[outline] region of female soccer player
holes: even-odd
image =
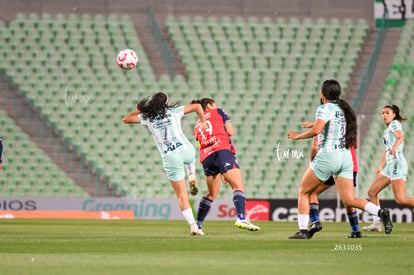
[[[207,129],[203,129],[199,126],[202,120],[197,121],[194,133],[200,149],[200,161],[203,165],[208,191],[201,200],[198,208],[197,221],[198,227],[202,235],[204,234],[202,230],[202,224],[205,219],[212,204],[219,192],[221,175],[223,176],[225,182],[231,185],[233,192],[233,202],[236,210],[237,216],[235,224],[236,227],[253,231],[257,231],[261,228],[252,224],[245,217],[245,203],[244,186],[241,171],[235,156],[235,149],[230,139],[234,133],[234,129],[230,120],[227,114],[223,109],[217,108],[215,101],[209,98],[204,98],[200,100],[193,100],[192,103],[200,103],[204,112],[204,118],[206,121]]]
[[[180,208],[191,228],[191,235],[199,235],[199,231],[193,215],[192,209],[188,200],[188,196],[185,184],[185,174],[184,167],[189,164],[191,169],[190,173],[195,174],[195,149],[185,136],[182,130],[180,120],[186,113],[196,112],[200,121],[198,126],[202,130],[207,129],[203,114],[203,110],[199,104],[194,104],[176,107],[176,104],[169,105],[167,95],[162,92],[157,92],[151,99],[145,98],[138,102],[137,106],[137,110],[129,114],[123,118],[123,123],[140,123],[146,125],[149,129],[162,157],[163,166],[167,176],[176,194]]]
[[[385,105],[382,110],[382,119],[387,127],[384,132],[383,138],[383,142],[385,146],[385,150],[377,170],[377,175],[374,181],[368,191],[369,199],[375,204],[379,206],[378,194],[391,183],[392,189],[396,203],[409,206],[414,208],[414,197],[406,197],[407,163],[403,153],[404,139],[403,129],[401,123],[401,122],[407,119],[401,116],[399,107],[395,105]],[[362,229],[370,231],[381,231],[381,227],[380,220],[376,217],[374,217],[374,223]]]
[[[323,82],[320,94],[323,105],[319,106],[316,112],[316,119],[312,128],[300,134],[293,131],[288,131],[288,137],[295,140],[311,138],[318,135],[318,152],[303,177],[298,192],[298,218],[299,232],[288,238],[293,239],[309,239],[312,237],[308,231],[310,194],[323,182],[327,180],[333,175],[335,179],[337,190],[344,204],[364,210],[374,215],[380,216],[383,221],[386,234],[390,234],[392,230],[392,224],[388,209],[382,209],[378,206],[364,199],[355,197],[353,183],[353,170],[352,157],[349,148],[356,145],[357,133],[356,120],[356,116],[352,109],[344,100],[340,99],[341,89],[340,84],[335,80],[327,80]]]
[[[335,184],[334,177],[332,176],[326,181],[317,187],[310,195],[310,208],[309,217],[310,215],[311,226],[309,230],[310,235],[312,236],[318,231],[322,230],[322,225],[319,219],[319,203],[318,196],[323,192],[331,187]],[[354,207],[349,207],[345,204],[345,208],[347,212],[348,218],[351,228],[351,234],[346,237],[348,238],[362,238],[362,235],[359,229],[359,223],[357,211]],[[355,148],[351,145],[350,150],[352,156],[353,164],[353,182],[355,188],[356,184],[357,173],[358,169],[356,156],[355,152]],[[318,148],[318,141],[317,137],[314,137],[312,145],[311,154],[311,162],[317,154]]]

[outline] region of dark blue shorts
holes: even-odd
[[[328,180],[323,183],[326,185],[333,186],[335,183],[333,176],[331,176]],[[357,172],[353,172],[353,179],[354,187],[356,187],[356,184]]]
[[[204,171],[205,176],[211,176],[219,174],[223,174],[229,170],[236,168],[240,168],[236,158],[230,150],[221,150],[214,153],[205,159],[202,163]]]

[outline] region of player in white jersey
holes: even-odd
[[[293,131],[288,131],[288,137],[296,140],[312,138],[318,134],[318,151],[310,166],[305,173],[300,184],[298,195],[298,225],[300,231],[288,238],[293,239],[310,239],[312,236],[309,232],[308,226],[309,222],[309,210],[310,194],[331,176],[333,175],[336,183],[337,190],[344,204],[350,207],[355,207],[366,211],[374,215],[381,216],[387,234],[391,234],[392,224],[388,209],[382,209],[378,206],[364,199],[355,197],[354,193],[353,178],[353,165],[351,153],[349,149],[352,146],[356,146],[357,136],[357,127],[356,116],[350,105],[340,98],[341,90],[340,84],[335,80],[327,80],[323,82],[320,94],[323,105],[319,106],[316,112],[316,119],[312,128],[300,134]]]
[[[182,130],[180,121],[184,114],[196,112],[200,121],[200,128],[204,131],[207,127],[204,118],[204,112],[202,108],[199,104],[192,104],[178,107],[174,104],[168,105],[168,98],[166,94],[162,92],[157,92],[151,99],[145,98],[138,102],[137,106],[137,110],[129,114],[123,118],[123,123],[140,123],[146,125],[150,131],[161,155],[163,164],[164,170],[177,196],[179,206],[183,214],[191,228],[191,235],[199,235],[199,231],[188,198],[185,182],[185,166],[190,165],[189,173],[195,174],[195,151],[194,147],[185,136]]]
[[[385,150],[377,170],[377,175],[374,181],[368,191],[369,198],[375,205],[380,205],[378,195],[382,190],[390,184],[392,185],[392,189],[396,203],[409,206],[414,208],[414,197],[406,197],[407,162],[404,156],[403,150],[404,144],[404,136],[401,122],[407,119],[401,116],[399,107],[395,105],[385,105],[382,110],[382,119],[387,127],[384,132],[383,139]],[[374,217],[372,225],[362,228],[368,231],[382,231],[381,223],[378,217]]]

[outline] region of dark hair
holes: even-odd
[[[326,99],[331,100],[338,100],[341,94],[341,87],[339,83],[335,80],[331,79],[329,80],[325,80],[322,85],[322,93]]]
[[[191,104],[201,104],[203,110],[205,111],[208,104],[212,104],[215,103],[215,100],[210,98],[203,98],[201,99],[193,100],[192,99]]]
[[[406,118],[402,116],[401,116],[399,107],[396,105],[386,105],[382,108],[384,109],[385,108],[393,109],[392,110],[395,114],[396,115],[394,119],[394,120],[403,121],[407,120],[407,118]]]
[[[326,99],[331,100],[335,100],[344,113],[346,124],[345,143],[345,147],[349,149],[352,146],[356,147],[357,143],[357,120],[356,115],[352,108],[346,101],[339,98],[341,94],[341,85],[335,80],[331,79],[323,82],[322,87],[322,93]]]
[[[150,100],[148,97],[140,100],[137,104],[137,108],[145,118],[149,119],[152,123],[156,117],[162,118],[161,119],[165,117],[166,109],[169,108],[177,106],[175,105],[177,104],[168,105],[168,97],[165,93],[161,92],[157,92]]]

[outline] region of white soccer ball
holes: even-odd
[[[136,67],[138,63],[138,57],[134,50],[128,49],[124,49],[119,52],[117,56],[117,62],[120,68],[125,69],[123,70],[128,70],[132,69]]]

